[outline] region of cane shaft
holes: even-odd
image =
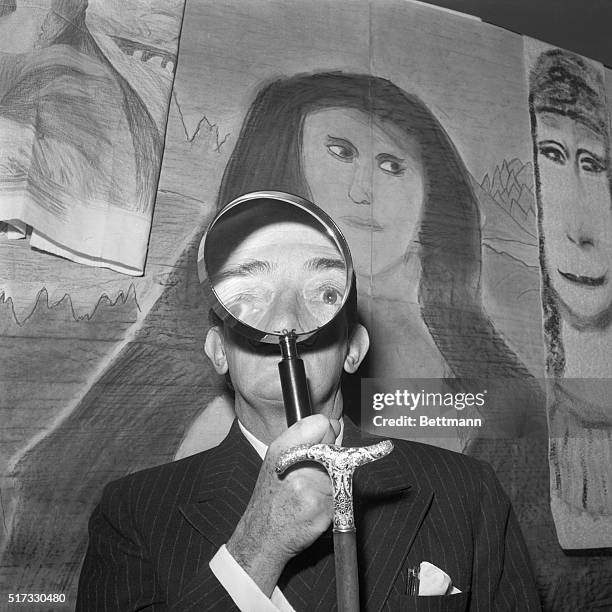
[[[356,542],[356,533],[353,531],[337,532],[333,533],[336,580],[336,586],[338,606],[338,612],[359,612],[359,587]]]
[[[305,444],[285,450],[278,459],[275,470],[279,475],[291,466],[302,461],[315,461],[324,466],[330,477],[333,495],[333,534],[338,608],[339,612],[359,612],[359,588],[355,526],[353,508],[352,477],[355,470],[360,466],[388,455],[394,447],[390,441],[382,441],[374,445],[359,448],[322,444],[309,445]]]

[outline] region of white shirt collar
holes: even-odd
[[[260,457],[263,459],[269,447],[263,443],[244,427],[242,423],[239,420],[238,423],[239,427],[245,437],[253,447]],[[336,439],[335,444],[341,446],[343,441],[344,425],[343,418],[340,418],[340,431]]]

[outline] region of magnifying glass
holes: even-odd
[[[295,195],[272,191],[259,191],[240,196],[225,206],[212,221],[200,245],[198,256],[198,274],[215,312],[225,323],[254,343],[279,344],[282,358],[278,365],[288,425],[312,413],[303,361],[299,357],[297,345],[312,338],[339,316],[350,294],[353,281],[353,265],[347,242],[336,224],[326,213],[310,202]]]

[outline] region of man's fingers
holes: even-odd
[[[297,422],[279,436],[269,447],[279,452],[285,449],[302,444],[315,444],[320,443],[334,431],[329,419],[323,415],[319,414],[315,414],[307,417]]]
[[[326,444],[335,444],[337,438],[340,431],[340,422],[335,419],[329,419],[329,424],[321,443]]]

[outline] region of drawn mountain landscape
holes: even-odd
[[[27,441],[46,431],[76,395],[86,386],[92,367],[102,360],[124,336],[126,331],[137,318],[138,308],[134,288],[132,285],[126,294],[121,293],[113,300],[103,294],[89,315],[76,316],[70,296],[66,294],[60,301],[50,303],[46,289],[41,290],[29,315],[21,321],[16,317],[12,299],[0,294],[0,344],[2,355],[11,357],[1,359],[2,377],[2,392],[0,402],[0,421],[14,426],[0,428],[0,465],[4,473],[9,458]]]
[[[529,162],[525,164],[515,158],[509,162],[505,160],[495,168],[492,180],[487,173],[479,186],[478,192],[483,220],[483,242],[496,251],[506,253],[531,266],[538,266],[536,206],[533,188],[533,165]]]
[[[491,175],[486,174],[480,183],[472,178],[472,186],[478,199],[481,213],[483,262],[482,279],[483,298],[489,315],[508,342],[535,375],[542,375],[544,362],[541,320],[540,283],[536,206],[533,183],[533,167],[530,162],[524,163],[515,158],[510,161],[505,160],[497,166]]]

